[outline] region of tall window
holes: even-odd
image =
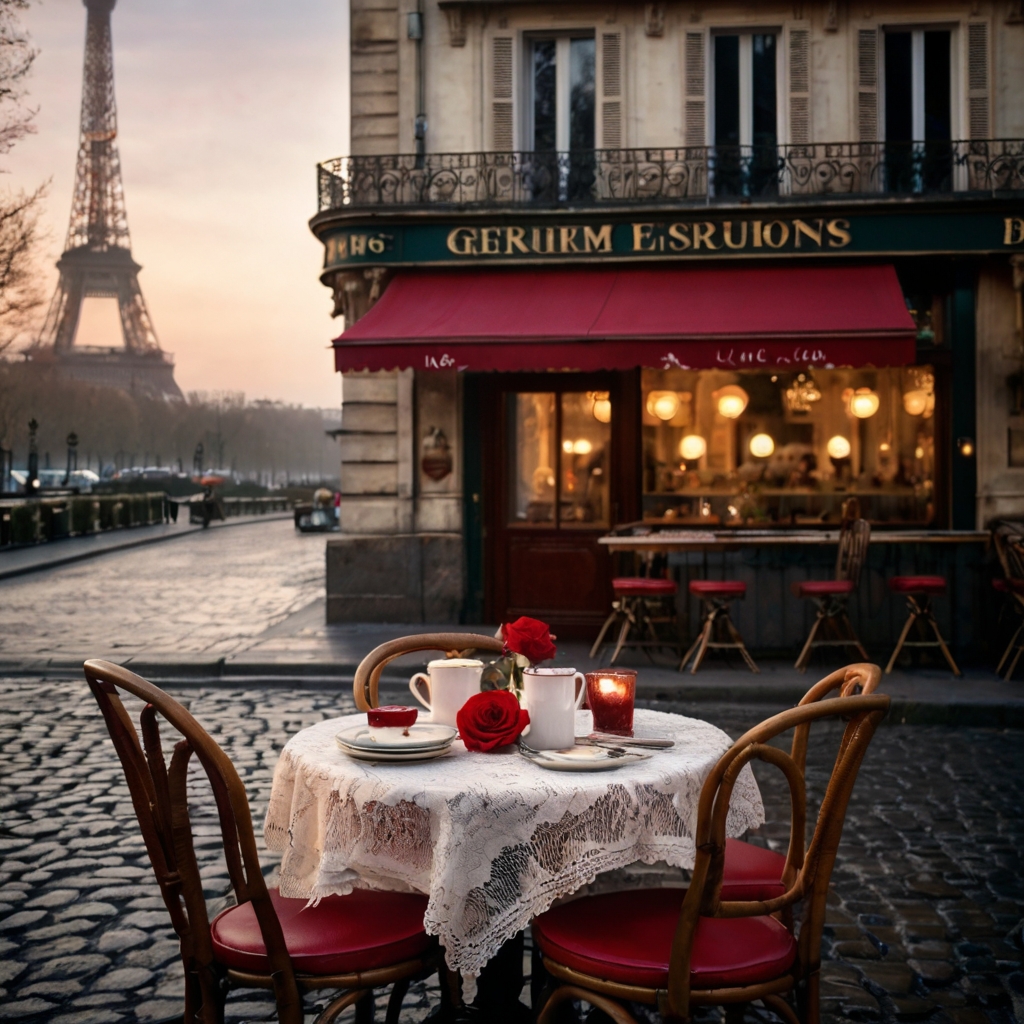
[[[720,193],[758,194],[773,188],[776,179],[777,139],[777,36],[772,33],[750,33],[746,34],[718,34],[713,37],[713,105],[712,131],[715,159],[715,192]]]
[[[952,137],[951,70],[951,33],[947,30],[915,30],[886,31],[884,37],[884,115],[887,175],[890,190],[910,191],[951,187],[951,148],[948,144]]]
[[[593,151],[595,144],[595,43],[593,36],[561,36],[530,39],[528,56],[530,92],[528,107],[531,119],[528,134],[534,155],[533,193],[535,197],[570,199],[592,184]]]

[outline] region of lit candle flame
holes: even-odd
[[[602,695],[610,695],[620,692],[620,686],[617,680],[609,678],[603,678],[599,680],[598,689]]]

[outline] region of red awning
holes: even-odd
[[[915,360],[915,331],[893,266],[672,267],[430,271],[400,271],[371,310],[334,342],[336,370],[444,369],[513,371],[626,369],[634,367],[749,368],[905,365]]]

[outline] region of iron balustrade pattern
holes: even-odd
[[[318,165],[319,211],[381,206],[468,206],[663,203],[702,205],[738,200],[839,199],[893,195],[914,197],[959,193],[1000,193],[1024,191],[1024,140],[975,140],[914,143],[839,143],[754,147],[739,146],[596,150],[565,152],[495,152],[380,155],[336,158]]]

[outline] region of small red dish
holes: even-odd
[[[389,705],[367,710],[368,726],[375,728],[407,728],[414,725],[418,716],[418,709],[410,706]]]

